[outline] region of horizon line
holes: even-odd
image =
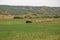
[[[33,5],[6,5],[2,4],[2,5],[0,3],[0,6],[26,6],[38,7],[43,7],[41,6],[50,7],[60,7],[60,6],[53,6],[41,5],[37,6]]]

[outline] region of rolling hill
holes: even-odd
[[[0,5],[0,14],[6,14],[4,13],[12,14],[16,15],[14,14],[26,14],[30,13],[34,14],[47,15],[59,15],[60,17],[60,7],[53,7],[41,6],[40,7],[36,6],[12,6],[4,5]]]

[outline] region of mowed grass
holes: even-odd
[[[33,23],[26,24],[26,22],[25,24],[26,19],[0,19],[0,40],[60,40],[60,18],[54,18],[54,21],[52,22],[38,23],[35,22],[35,20],[39,20],[37,19],[32,19],[32,21]],[[47,18],[39,18],[39,19],[43,19],[43,20]]]

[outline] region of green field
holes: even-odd
[[[39,23],[33,22],[38,19],[32,19],[33,23],[26,24],[25,21],[27,19],[0,19],[0,40],[60,40],[60,18],[54,18],[54,21],[52,22]],[[39,18],[42,19],[47,19],[45,18]]]

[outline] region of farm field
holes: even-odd
[[[54,18],[54,20],[55,21],[51,22],[37,23],[34,21],[37,19],[32,19],[32,21],[33,23],[26,24],[26,22],[25,24],[26,19],[0,19],[0,40],[60,40],[60,18]],[[40,20],[41,19],[42,20],[47,18],[40,18],[36,20]]]

